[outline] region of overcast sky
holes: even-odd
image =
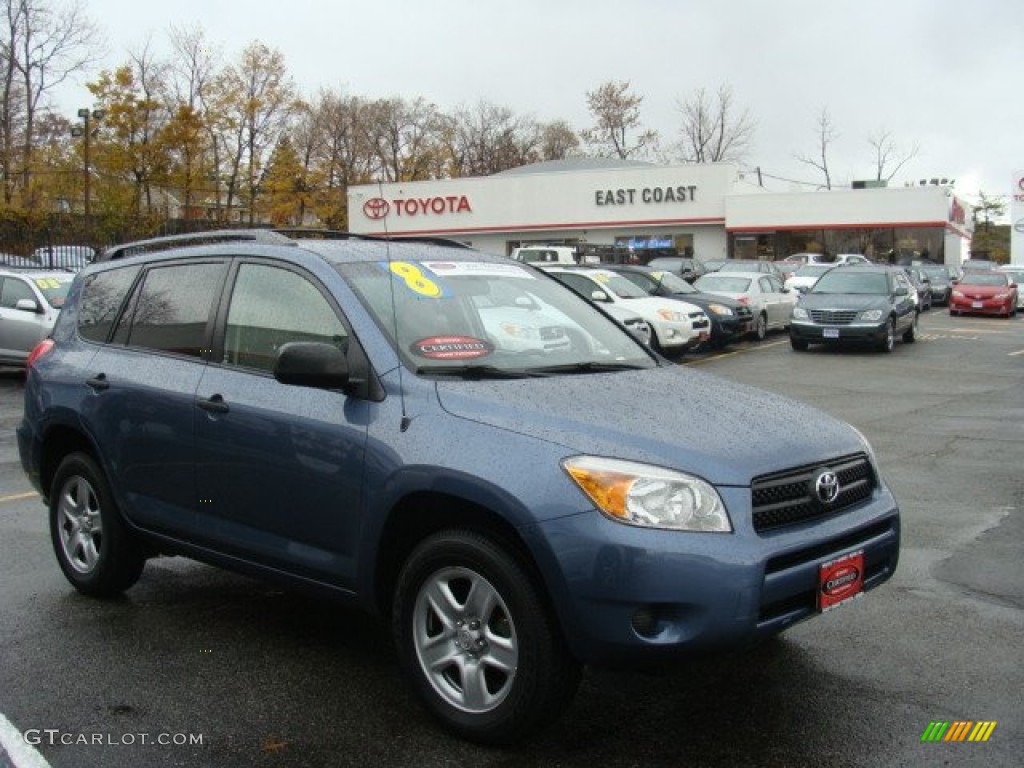
[[[758,126],[745,165],[775,177],[821,183],[822,173],[794,158],[817,154],[817,119],[826,108],[838,134],[828,155],[834,183],[872,177],[874,167],[869,135],[887,129],[905,153],[917,145],[918,153],[893,180],[894,184],[934,177],[955,178],[958,193],[973,201],[980,190],[989,196],[1009,194],[1013,172],[1024,168],[1024,99],[1020,98],[1019,79],[1024,73],[1024,0],[505,0],[246,0],[173,0],[81,0],[87,13],[105,36],[109,55],[89,76],[122,63],[149,40],[154,51],[167,52],[169,28],[200,26],[225,63],[236,61],[244,47],[257,40],[283,53],[288,70],[303,94],[312,97],[322,86],[365,97],[422,97],[446,110],[487,101],[541,121],[567,119],[577,130],[591,125],[585,94],[610,80],[627,80],[643,100],[640,112],[646,126],[659,131],[663,145],[678,141],[678,103],[699,88],[731,87],[736,106],[747,109]],[[58,98],[67,114],[90,102],[83,81],[61,89]],[[766,185],[779,191],[798,187],[766,177]]]

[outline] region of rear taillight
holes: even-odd
[[[51,351],[54,345],[54,340],[47,338],[38,343],[30,353],[26,361],[26,368],[31,368],[34,363]]]

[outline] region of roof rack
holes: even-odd
[[[192,245],[205,245],[230,242],[248,241],[282,245],[296,245],[293,239],[266,229],[233,230],[213,230],[204,232],[165,236],[131,242],[106,248],[96,257],[96,262],[102,262]]]
[[[296,227],[271,229],[229,229],[165,236],[130,242],[105,248],[96,258],[95,262],[103,262],[182,247],[246,241],[268,244],[296,246],[298,240],[359,240],[383,242],[388,241],[414,242],[462,248],[470,248],[463,243],[445,238],[412,236],[408,237],[385,237],[366,235],[335,230]]]

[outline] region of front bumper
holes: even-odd
[[[949,310],[953,312],[994,315],[1009,315],[1015,308],[1015,303],[1012,297],[1005,299],[974,299],[969,297],[961,298],[955,296],[950,299]]]
[[[888,332],[888,326],[886,322],[867,323],[853,323],[845,325],[824,325],[806,321],[792,320],[790,326],[790,335],[792,339],[813,343],[839,344],[844,343],[872,343],[884,341]]]
[[[732,534],[689,533],[631,527],[609,520],[596,511],[551,521],[531,529],[529,536],[539,538],[534,549],[549,552],[551,560],[543,565],[567,639],[575,654],[586,663],[608,663],[632,666],[684,658],[696,653],[746,647],[816,615],[820,565],[847,553],[864,551],[864,591],[877,587],[893,575],[898,561],[900,534],[899,510],[890,492],[881,486],[865,504],[827,519],[757,534],[750,523],[750,489],[720,489],[736,530]]]

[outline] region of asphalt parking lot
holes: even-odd
[[[490,750],[459,742],[439,731],[403,685],[385,632],[365,617],[328,603],[181,559],[152,560],[138,585],[119,600],[99,602],[80,596],[63,580],[50,548],[44,510],[20,470],[13,431],[20,416],[21,374],[0,369],[0,705],[0,737],[20,742],[25,753],[0,756],[0,767],[47,764],[56,768],[103,766],[463,766],[896,766],[1018,766],[1024,737],[1024,549],[1024,316],[1008,319],[951,317],[941,308],[923,315],[917,344],[898,343],[890,356],[871,351],[791,350],[785,333],[677,361],[695,370],[789,394],[850,421],[869,438],[904,513],[901,564],[893,581],[841,609],[795,627],[780,638],[749,653],[701,659],[653,675],[590,669],[568,715],[537,739],[513,749]],[[985,742],[922,740],[934,722],[996,723]],[[761,441],[771,451],[772,435],[751,432],[736,439]],[[644,408],[626,399],[609,407]]]

